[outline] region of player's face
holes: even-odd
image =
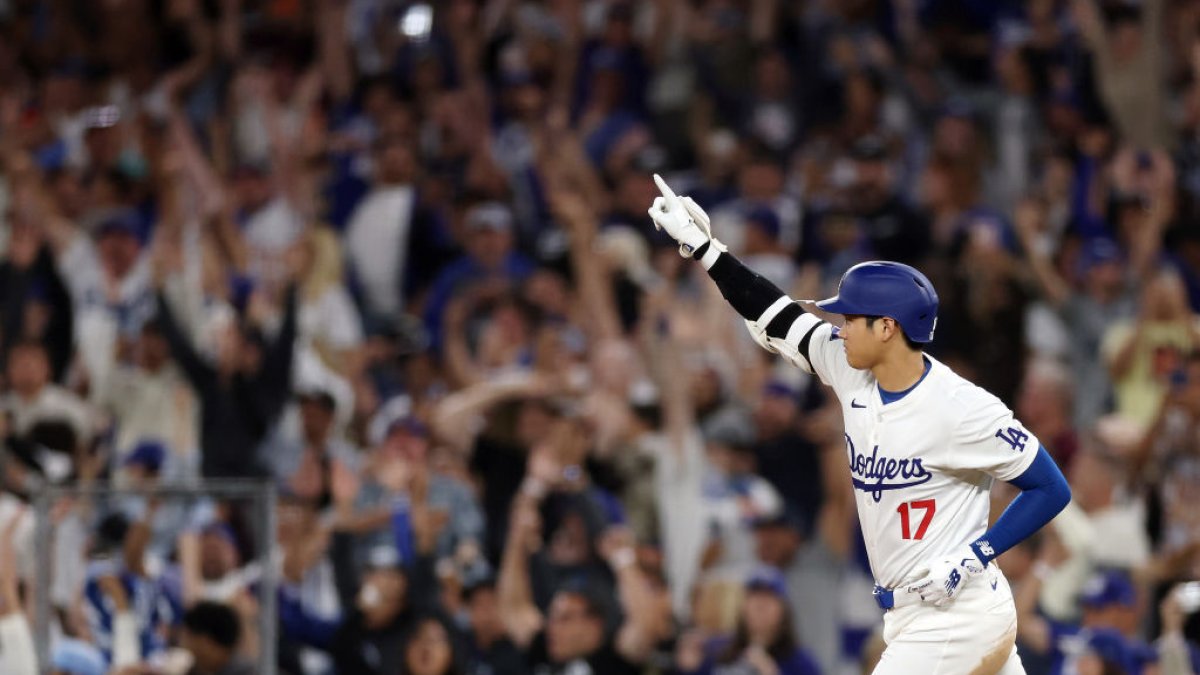
[[[881,357],[883,344],[878,333],[882,330],[883,322],[878,320],[869,326],[867,316],[847,315],[838,335],[844,341],[847,360],[850,366],[856,369],[869,369],[878,363]]]

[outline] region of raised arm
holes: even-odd
[[[168,119],[168,132],[172,148],[177,155],[184,177],[195,193],[199,217],[210,224],[212,237],[223,253],[236,269],[245,270],[247,256],[244,243],[230,213],[232,208],[216,170],[197,140],[191,125],[180,108],[173,104]]]
[[[1174,389],[1164,397],[1153,420],[1141,437],[1128,454],[1126,461],[1127,473],[1132,481],[1143,479],[1151,468],[1154,458],[1154,449],[1161,437],[1169,414],[1178,399],[1178,390]]]
[[[622,527],[614,527],[604,534],[600,543],[600,551],[610,567],[616,579],[618,593],[624,618],[615,638],[615,648],[626,661],[636,664],[645,661],[655,646],[656,638],[653,626],[655,612],[653,606],[654,594],[648,580],[637,564],[632,532]]]
[[[347,3],[336,0],[319,0],[314,14],[316,21],[315,31],[318,37],[318,46],[320,65],[329,92],[337,102],[344,102],[352,96],[355,74],[346,37],[346,19]]]
[[[527,476],[521,492],[514,501],[509,531],[505,544],[497,587],[499,609],[507,636],[521,649],[526,649],[543,626],[543,616],[534,603],[529,572],[529,555],[540,546],[540,519],[538,513],[538,506],[544,486],[539,490]]]
[[[14,675],[33,675],[38,672],[35,647],[29,623],[23,612],[18,591],[19,582],[16,549],[16,531],[25,515],[23,508],[12,514],[0,535],[0,638],[3,642],[5,660]]]
[[[1149,201],[1146,212],[1146,219],[1142,226],[1136,229],[1130,245],[1130,269],[1133,281],[1139,284],[1147,283],[1151,277],[1158,269],[1162,247],[1163,236],[1175,214],[1176,190],[1176,174],[1174,165],[1170,157],[1163,150],[1156,150],[1150,153],[1151,163],[1151,172]]]
[[[160,288],[156,293],[157,313],[164,337],[168,344],[172,356],[180,366],[195,389],[205,391],[214,386],[217,375],[215,369],[205,362],[193,346],[189,337],[185,335],[181,326],[170,307],[163,292]]]
[[[688,433],[694,429],[694,414],[685,378],[679,375],[684,371],[679,349],[671,348],[668,341],[671,329],[670,319],[666,311],[670,290],[663,288],[649,294],[645,298],[639,330],[645,360],[660,391],[663,419],[672,450],[682,462]]]
[[[283,307],[284,312],[281,326],[277,335],[270,345],[263,361],[263,376],[269,381],[278,383],[277,388],[286,391],[290,384],[290,372],[294,354],[297,331],[298,293],[295,283],[290,283],[284,292]]]
[[[610,279],[603,260],[596,251],[597,220],[594,212],[579,194],[566,190],[554,192],[551,205],[557,218],[563,223],[569,233],[571,265],[575,273],[581,297],[594,337],[600,340],[621,337],[621,327]]]
[[[452,393],[439,401],[432,414],[432,429],[436,437],[461,452],[468,452],[476,436],[476,432],[469,420],[484,414],[493,407],[505,401],[527,396],[539,396],[547,392],[547,385],[544,378],[534,375],[523,374],[490,379]]]
[[[688,197],[679,198],[657,174],[655,180],[663,196],[656,198],[648,213],[658,228],[664,230],[679,243],[680,254],[699,261],[716,284],[722,295],[746,322],[755,341],[769,351],[781,354],[790,362],[809,372],[813,372],[808,346],[813,334],[823,323],[800,306],[770,281],[749,269],[730,253],[720,241],[712,237],[709,219],[706,213]]]
[[[1035,199],[1024,199],[1017,205],[1014,216],[1015,226],[1032,272],[1042,294],[1052,306],[1061,307],[1070,296],[1070,286],[1058,273],[1041,236],[1045,220],[1045,207]]]
[[[1072,0],[1071,9],[1075,22],[1089,47],[1095,54],[1102,64],[1107,64],[1109,60],[1107,44],[1107,35],[1102,17],[1097,6],[1096,0]]]
[[[1017,615],[1018,638],[1031,650],[1040,654],[1045,654],[1051,649],[1051,630],[1049,622],[1038,613],[1038,602],[1043,586],[1042,580],[1045,575],[1046,564],[1040,557],[1034,564],[1034,569],[1015,590],[1014,599]]]
[[[1181,595],[1184,585],[1180,584],[1172,588],[1161,602],[1159,607],[1162,629],[1161,634],[1155,645],[1159,658],[1159,667],[1162,675],[1195,675],[1192,667],[1191,650],[1184,633],[1184,626],[1188,616],[1181,605]]]
[[[171,92],[181,92],[189,89],[202,78],[211,68],[215,52],[216,35],[214,30],[205,17],[200,3],[186,3],[181,6],[188,8],[188,16],[184,18],[187,40],[192,51],[192,57],[166,74],[164,83]]]

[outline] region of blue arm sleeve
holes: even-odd
[[[414,538],[412,530],[409,501],[407,497],[398,497],[393,500],[392,525],[392,530],[396,549],[400,556],[402,565],[406,568],[411,568],[415,561],[416,557]]]
[[[1055,517],[1070,502],[1071,494],[1069,486],[1061,471],[1044,447],[1039,445],[1038,454],[1033,463],[1019,476],[1010,482],[1022,491],[1002,514],[993,526],[970,545],[980,560],[987,563],[1030,536]]]
[[[291,639],[303,644],[323,650],[329,650],[341,622],[317,618],[307,614],[295,594],[282,586],[278,592],[279,603],[278,608],[280,621],[284,634]]]

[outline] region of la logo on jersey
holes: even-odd
[[[883,492],[917,486],[925,483],[932,479],[933,475],[923,467],[921,458],[895,459],[879,455],[879,445],[874,446],[871,456],[857,453],[855,446],[849,435],[845,435],[847,443],[853,487],[861,491],[870,493],[875,502],[881,501]]]

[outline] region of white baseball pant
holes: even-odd
[[[1011,590],[1002,573],[992,564],[987,576],[972,580],[948,606],[940,608],[907,598],[908,602],[897,600],[897,607],[887,611],[884,617],[884,640],[887,645],[872,675],[908,675],[912,673],[935,675],[1025,675],[1015,645],[1017,618]]]

